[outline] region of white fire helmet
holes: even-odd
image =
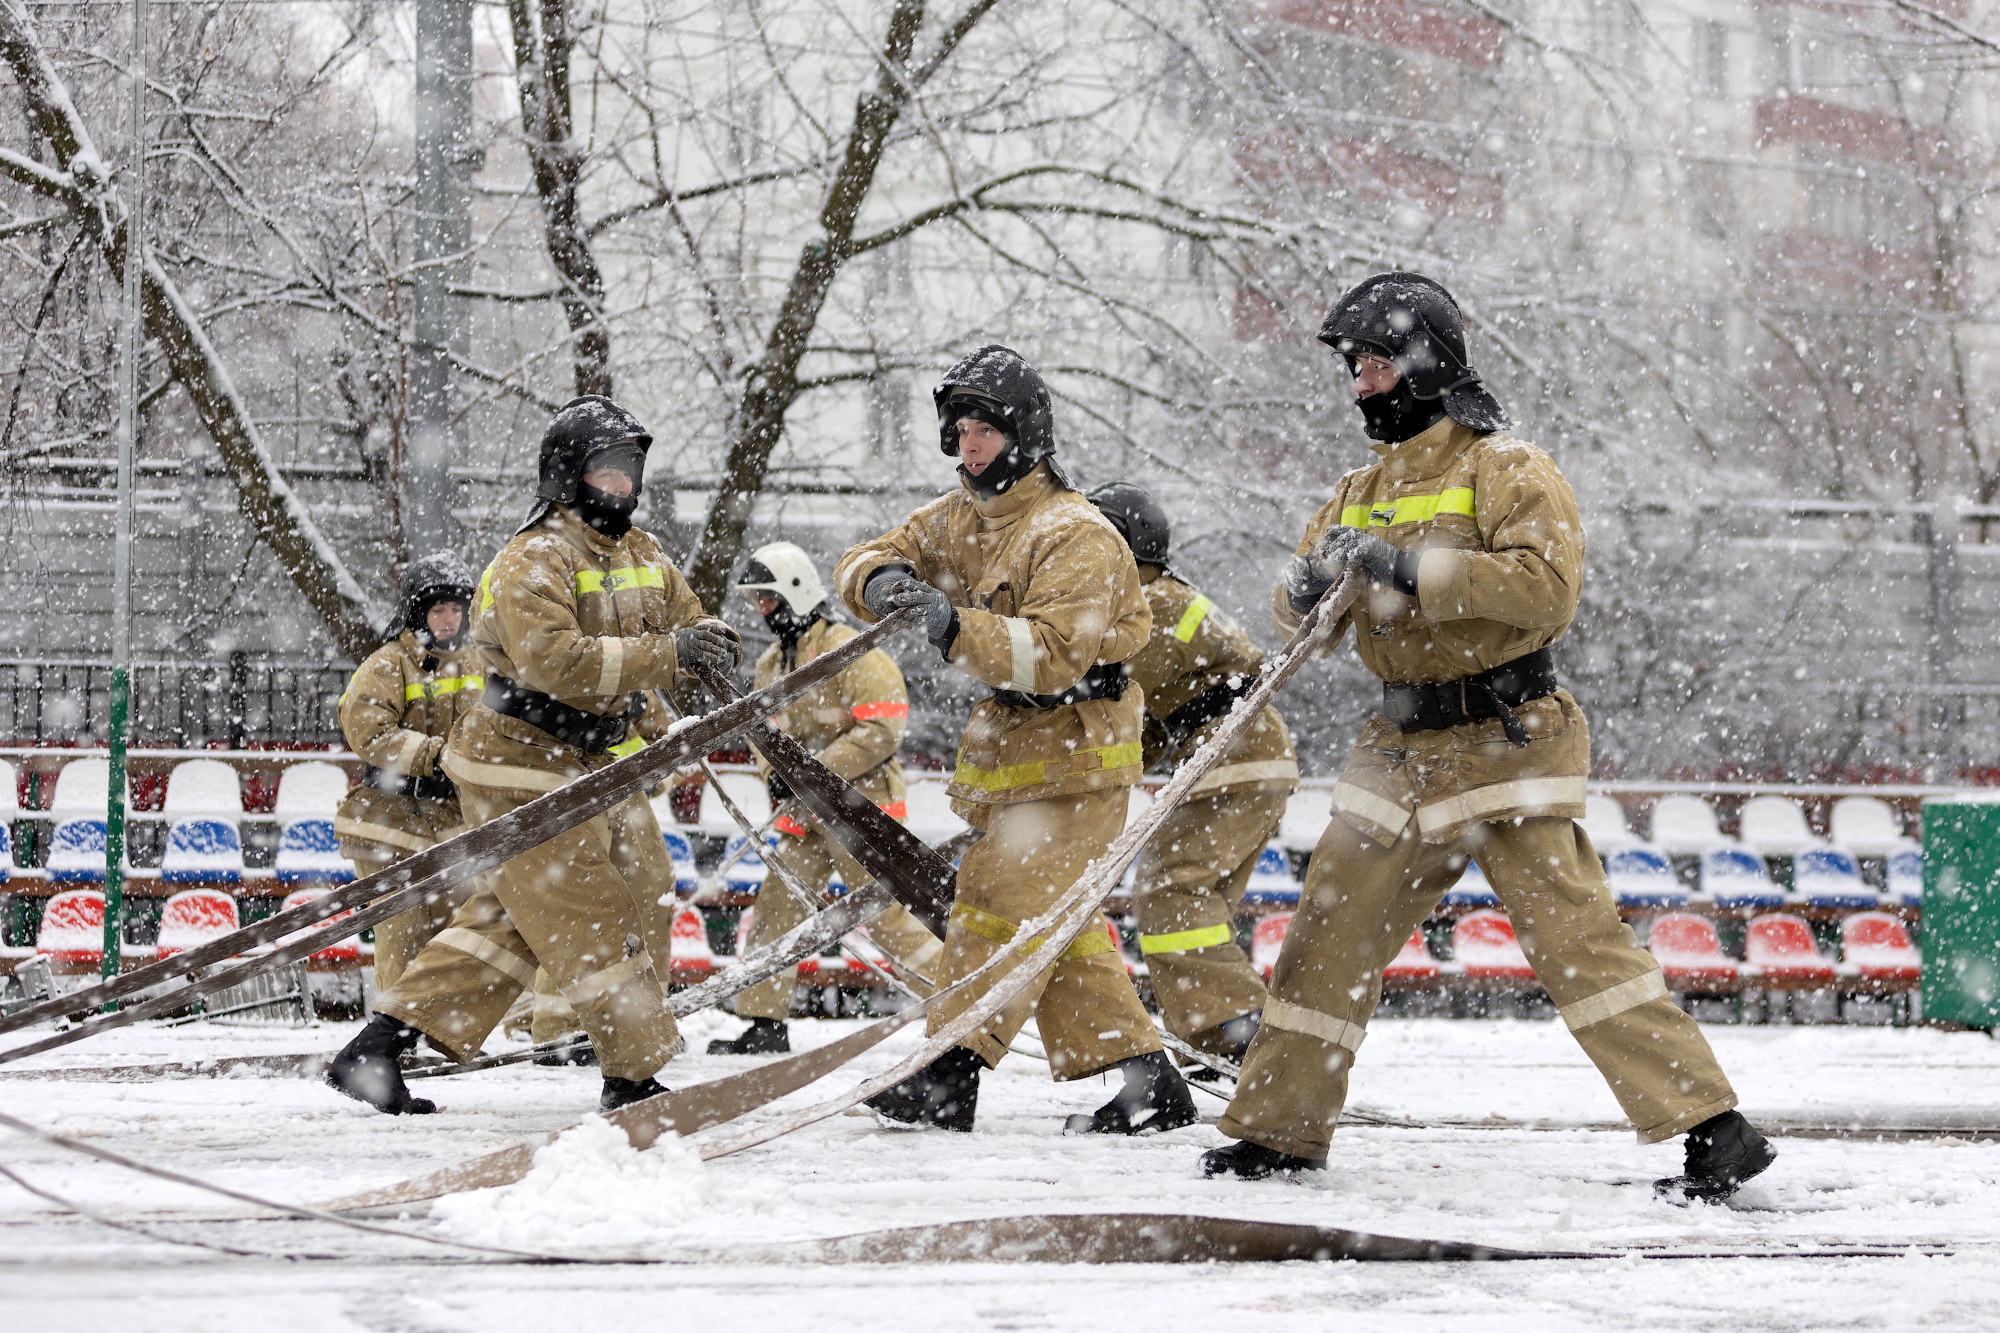
[[[776,542],[765,545],[754,552],[741,580],[735,585],[739,590],[772,593],[783,599],[794,614],[802,616],[824,602],[827,596],[823,583],[809,556],[797,545],[787,542]]]

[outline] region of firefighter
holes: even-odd
[[[457,791],[437,763],[450,730],[483,688],[483,674],[469,643],[469,612],[476,576],[460,556],[439,552],[411,563],[404,578],[401,632],[362,662],[338,703],[339,722],[348,747],[365,762],[361,780],[342,800],[334,824],[341,851],[354,865],[356,876],[367,876],[455,834],[461,821]],[[466,893],[443,894],[375,926],[375,971],[377,990],[390,989],[423,945],[447,924]]]
[[[898,756],[910,709],[902,673],[892,658],[878,648],[769,720],[804,745],[827,767],[900,822],[907,817],[905,780]],[[737,587],[748,594],[777,640],[756,663],[755,686],[759,689],[857,636],[858,630],[828,619],[825,588],[810,558],[795,544],[777,541],[757,549]],[[798,970],[793,966],[740,993],[735,1006],[736,1014],[751,1025],[734,1039],[713,1039],[708,1054],[769,1054],[789,1051],[788,1018]],[[785,812],[774,823],[781,840],[775,853],[815,895],[822,892],[837,868],[848,885],[858,885],[868,875],[814,819]],[[929,994],[928,978],[941,947],[935,936],[898,905],[869,925],[869,935],[891,955],[898,976],[920,994]],[[747,945],[753,949],[774,941],[806,919],[808,909],[773,875],[760,890]],[[774,809],[791,796],[782,778],[768,774]]]
[[[482,696],[452,732],[441,765],[457,785],[467,825],[484,824],[637,748],[640,738],[627,735],[647,696],[699,664],[732,671],[741,651],[733,630],[707,614],[653,536],[631,526],[651,437],[630,412],[604,396],[586,394],[559,410],[541,440],[538,489],[526,520],[482,576],[475,597],[473,636],[488,675]],[[390,1113],[429,1113],[435,1106],[409,1095],[396,1061],[422,1035],[461,1061],[469,1057],[542,968],[589,1034],[604,1076],[599,1106],[612,1110],[663,1090],[653,1076],[682,1045],[652,953],[665,947],[636,900],[669,892],[673,877],[661,831],[645,798],[636,796],[482,875],[475,892],[376,1004],[373,1019],[333,1062],[326,1077],[337,1089]]]
[[[1323,1168],[1354,1060],[1379,997],[1383,970],[1472,859],[1480,865],[1512,917],[1522,948],[1572,1034],[1599,1069],[1645,1143],[1687,1134],[1685,1174],[1659,1183],[1663,1193],[1690,1198],[1724,1198],[1774,1160],[1773,1150],[1734,1108],[1737,1099],[1700,1030],[1671,1000],[1659,965],[1620,920],[1600,862],[1581,826],[1590,743],[1584,715],[1556,677],[1549,649],[1575,617],[1583,574],[1583,529],[1571,488],[1546,452],[1508,435],[1506,415],[1468,363],[1461,311],[1442,285],[1414,273],[1387,273],[1367,279],[1335,304],[1318,336],[1346,360],[1377,463],[1347,474],[1310,524],[1273,597],[1277,628],[1288,635],[1349,565],[1368,581],[1338,629],[1353,624],[1361,662],[1384,681],[1382,711],[1366,723],[1332,794],[1333,817],[1314,851],[1301,903],[1275,968],[1261,1024],[1221,1129],[1238,1143],[1205,1154],[1204,1172],[1251,1178]]]
[[[1039,374],[1015,351],[989,345],[961,361],[935,390],[943,453],[960,458],[961,489],[917,510],[901,528],[848,550],[837,567],[837,585],[849,610],[871,622],[904,607],[918,610],[929,642],[952,666],[992,689],[970,712],[949,793],[958,812],[986,835],[962,859],[937,982],[941,987],[965,976],[1013,941],[1020,923],[1047,909],[1124,827],[1130,789],[1141,775],[1142,692],[1127,680],[1124,663],[1145,644],[1151,623],[1132,557],[1110,526],[1074,487],[1057,461],[1051,397]],[[1059,962],[987,1026],[869,1104],[892,1120],[970,1131],[982,1070],[995,1066],[1031,1013],[1058,1081],[1115,1071],[1123,1081],[1115,1097],[1092,1114],[1069,1117],[1069,1131],[1126,1134],[1190,1125],[1196,1117],[1187,1085],[1165,1053],[1100,917],[1084,928]],[[934,1005],[927,1019],[934,1034],[1000,979],[996,973]]]
[[[1299,776],[1291,738],[1280,715],[1268,706],[1149,839],[1137,865],[1133,911],[1157,1002],[1171,1032],[1201,1050],[1240,1061],[1256,1030],[1265,997],[1264,985],[1235,939],[1234,915],[1260,854],[1273,836]],[[1169,567],[1170,521],[1154,497],[1134,483],[1116,482],[1094,489],[1088,497],[1120,533],[1134,556],[1152,617],[1151,638],[1127,664],[1132,681],[1143,688],[1147,713],[1145,762],[1148,771],[1161,771],[1203,746],[1235,704],[1255,686],[1265,655],[1239,627]]]

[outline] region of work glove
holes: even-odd
[[[767,776],[767,785],[770,801],[774,809],[793,796],[793,791],[782,777],[774,773]]]
[[[1282,581],[1293,611],[1303,615],[1338,580],[1343,566],[1353,564],[1373,583],[1415,596],[1416,552],[1403,552],[1374,534],[1358,528],[1341,526],[1331,529],[1310,553],[1294,557],[1285,569]]]
[[[733,636],[716,624],[701,623],[676,631],[673,636],[678,665],[682,672],[688,672],[698,666],[705,667],[727,674],[734,671],[738,661],[740,650]]]
[[[917,610],[927,638],[941,652],[947,649],[957,636],[959,628],[958,610],[943,592],[914,578],[906,571],[881,571],[871,577],[864,589],[863,603],[876,615],[885,616],[899,610],[913,608]]]

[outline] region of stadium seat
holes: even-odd
[[[58,823],[52,835],[46,868],[49,880],[60,882],[102,882],[105,878],[108,834],[105,818],[70,818]]]
[[[714,782],[719,782],[754,828],[767,823],[773,812],[765,779],[753,773],[723,772],[715,775]],[[712,836],[740,835],[739,827],[723,805],[712,784],[704,784],[700,798],[697,827],[700,832]]]
[[[1741,847],[1727,846],[1712,849],[1702,855],[1700,863],[1700,893],[1717,907],[1732,909],[1776,908],[1784,903],[1784,890],[1770,879],[1763,859]]]
[[[1889,914],[1878,912],[1860,912],[1843,920],[1841,927],[1842,961],[1866,980],[1915,983],[1921,977],[1921,959],[1901,921]]]
[[[1923,854],[1921,850],[1911,848],[1898,851],[1889,857],[1887,867],[1887,899],[1906,906],[1922,907],[1923,899]]]
[[[698,981],[715,971],[716,961],[709,945],[706,927],[701,912],[691,905],[683,905],[675,915],[670,929],[671,969],[673,979],[677,984]]]
[[[169,778],[163,808],[164,814],[177,817],[240,817],[243,812],[241,786],[236,769],[218,760],[197,759],[181,762],[175,766]]]
[[[907,812],[906,825],[913,834],[925,842],[935,845],[965,831],[970,825],[952,810],[943,780],[910,780],[907,785],[906,802]]]
[[[1404,944],[1395,959],[1383,970],[1384,985],[1403,985],[1434,980],[1440,976],[1440,965],[1431,957],[1420,926]]]
[[[4,820],[0,818],[0,886],[9,883],[13,862],[10,827]]]
[[[236,825],[217,819],[183,819],[172,824],[160,867],[161,880],[172,883],[233,884],[241,882],[244,868],[241,842]]]
[[[1586,796],[1584,817],[1579,822],[1599,855],[1606,855],[1639,840],[1631,830],[1623,808],[1615,799],[1606,795],[1595,794]]]
[[[349,789],[348,776],[340,766],[322,761],[309,761],[288,766],[281,773],[272,813],[282,819],[315,818],[332,819]]]
[[[768,874],[768,868],[760,849],[750,849],[723,873],[727,892],[742,895],[754,895],[760,892]],[[740,833],[728,839],[724,851],[725,862],[747,843],[747,838]],[[776,845],[776,838],[767,838],[763,844],[767,848]]]
[[[1290,795],[1281,819],[1277,840],[1288,852],[1309,853],[1315,848],[1331,817],[1330,795],[1325,789],[1300,789]]]
[[[358,933],[307,956],[309,964],[319,964],[331,968],[359,966],[363,958],[363,947]],[[292,890],[283,901],[281,910],[288,910],[326,895],[330,891],[325,888]],[[352,915],[351,908],[286,937],[286,941]]]
[[[158,940],[158,957],[164,958],[189,950],[235,931],[239,925],[236,904],[230,895],[213,888],[198,888],[178,893],[167,899],[162,911]]]
[[[1128,800],[1124,828],[1129,829],[1142,819],[1153,803],[1153,795],[1142,787],[1136,786],[1128,789]]]
[[[69,761],[57,775],[49,812],[59,819],[66,817],[94,817],[102,820],[107,814],[109,783],[109,760],[87,758]]]
[[[1606,860],[1606,871],[1612,893],[1621,907],[1648,908],[1684,906],[1690,895],[1677,878],[1670,861],[1662,849],[1644,845],[1635,845],[1611,854]]]
[[[1504,912],[1483,910],[1468,914],[1456,923],[1453,930],[1453,956],[1467,977],[1479,979],[1533,979],[1534,974],[1520,947],[1510,920]]]
[[[828,899],[837,899],[845,896],[850,890],[842,872],[836,867],[831,872],[823,890]]]
[[[1815,984],[1831,984],[1835,977],[1835,966],[1818,953],[1811,926],[1803,919],[1789,914],[1775,913],[1757,917],[1748,924],[1745,940],[1745,962],[1763,981],[1787,988],[1805,988]]]
[[[1813,906],[1833,908],[1865,908],[1879,905],[1881,896],[1862,881],[1855,858],[1845,850],[1823,846],[1805,850],[1796,857],[1793,866],[1793,894]]]
[[[12,764],[0,759],[0,823],[16,818],[21,808],[19,801],[19,778]]]
[[[1452,908],[1497,908],[1502,904],[1500,899],[1476,861],[1468,860],[1461,875],[1453,887],[1442,896],[1440,906]]]
[[[352,864],[341,854],[331,818],[295,818],[283,826],[273,869],[276,880],[286,883],[309,881],[336,883],[350,882],[355,876]]]
[[[1710,991],[1731,987],[1738,977],[1738,964],[1724,955],[1713,923],[1702,917],[1684,913],[1668,913],[1654,920],[1649,927],[1646,948],[1660,961],[1670,991]]]
[[[1916,847],[1914,841],[1904,835],[1901,819],[1893,808],[1878,798],[1855,796],[1842,798],[1834,803],[1830,817],[1830,840],[1860,857],[1886,859],[1903,850]]]
[[[1254,968],[1268,981],[1282,949],[1288,926],[1294,914],[1288,912],[1270,915],[1257,921],[1252,932],[1251,960]]]
[[[1721,833],[1714,808],[1703,798],[1686,794],[1668,794],[1660,797],[1652,812],[1650,844],[1670,856],[1681,855],[1698,856],[1715,846],[1725,845],[1729,840]]]
[[[1292,873],[1288,856],[1280,844],[1273,840],[1260,854],[1249,878],[1243,900],[1247,904],[1273,904],[1296,906],[1299,901],[1301,886]]]
[[[663,839],[674,871],[674,892],[681,897],[691,896],[700,887],[694,852],[689,838],[675,827],[663,825]]]
[[[74,966],[94,966],[102,963],[105,916],[105,896],[97,890],[79,889],[55,894],[48,899],[42,917],[36,944],[36,952],[58,964]]]
[[[1742,809],[1739,835],[1743,844],[1760,857],[1796,857],[1808,849],[1825,845],[1824,841],[1811,832],[1802,807],[1792,800],[1781,796],[1757,796],[1746,801]]]

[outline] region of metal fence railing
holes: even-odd
[[[220,743],[230,749],[341,745],[336,705],[354,666],[344,663],[321,665],[258,661],[240,651],[219,662],[137,662],[131,670],[131,746],[196,749]],[[111,667],[103,661],[0,660],[0,745],[101,744],[107,738]]]

